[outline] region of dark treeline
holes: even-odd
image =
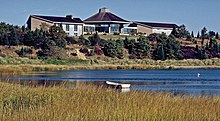
[[[87,56],[100,55],[104,55],[109,57],[122,59],[127,57],[131,59],[143,59],[148,58],[156,60],[177,59],[203,59],[216,57],[220,57],[219,53],[218,34],[213,31],[207,32],[207,28],[203,28],[201,32],[202,33],[198,32],[197,39],[195,39],[193,31],[191,34],[187,31],[185,26],[183,25],[177,28],[174,28],[171,35],[168,36],[164,34],[152,34],[146,37],[144,36],[140,36],[136,39],[128,39],[127,37],[124,39],[110,40],[112,39],[107,40],[101,39],[97,33],[91,36],[87,39],[82,36],[76,39],[73,37],[68,37],[65,33],[60,27],[56,26],[52,26],[48,31],[44,31],[39,29],[32,31],[29,30],[23,26],[22,27],[10,25],[2,22],[0,25],[0,45],[8,46],[8,47],[20,45],[25,46],[29,46],[39,50],[37,53],[38,57],[54,57],[54,53],[60,52],[61,53],[65,53],[64,51],[67,45],[71,45],[76,44],[81,45],[80,53],[81,52]],[[197,40],[201,39],[201,46],[197,45],[195,47],[185,46],[181,46],[181,43],[175,38],[186,38],[187,41],[191,41],[196,44],[198,44]],[[32,51],[27,48],[23,48],[17,51],[18,54],[22,56],[26,53],[31,53]],[[204,44],[205,39],[209,41]]]
[[[189,41],[196,45],[195,47],[187,46],[182,46],[181,48],[182,54],[182,58],[185,59],[201,59],[216,58],[220,58],[220,53],[219,55],[220,50],[220,46],[218,40],[219,40],[219,36],[218,32],[210,31],[208,31],[206,27],[205,27],[200,30],[202,31],[197,33],[197,36],[195,36],[193,30],[191,33],[186,29],[185,25],[182,25],[178,28],[174,28],[171,34],[172,34],[177,38],[185,38],[187,42],[188,41]]]

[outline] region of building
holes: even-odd
[[[73,18],[70,14],[65,17],[52,16],[32,15],[28,18],[27,25],[29,29],[33,31],[38,28],[38,29],[49,30],[50,27],[54,25],[59,26],[61,26],[66,33],[70,36],[79,36],[83,34],[92,34],[96,32],[98,32],[98,34],[117,34],[130,35],[134,35],[140,33],[147,35],[154,33],[164,33],[168,35],[172,32],[173,28],[179,27],[175,24],[163,23],[143,22],[130,22],[110,12],[109,9],[105,8],[101,8],[96,14],[88,18],[83,21],[79,18]]]
[[[31,15],[28,19],[27,23],[27,27],[31,30],[33,31],[37,29],[49,30],[50,27],[54,25],[59,26],[61,26],[66,33],[70,36],[79,36],[83,34],[83,21],[79,18],[74,18],[70,15],[68,15],[65,17],[49,16],[33,15]]]
[[[132,31],[132,30],[138,33],[143,33],[141,34],[149,35],[153,33],[158,33],[160,34],[165,33],[166,35],[170,35],[173,29],[173,28],[177,28],[178,26],[176,24],[160,23],[144,22],[133,22],[133,23],[129,25],[126,29],[127,29],[127,34],[130,34],[128,33]]]
[[[104,33],[110,34],[119,33],[117,34],[123,33],[124,24],[129,24],[130,22],[121,18],[118,16],[112,13],[106,8],[102,8],[98,10],[100,11],[99,12],[92,16],[84,20],[84,23],[87,25],[93,25],[95,27],[95,31],[99,33],[100,34],[106,34]],[[84,32],[86,32],[85,30]]]

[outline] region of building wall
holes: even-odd
[[[146,27],[138,25],[137,26],[137,30],[138,34],[139,32],[147,35],[154,33],[153,32],[151,28]]]
[[[160,34],[165,33],[166,35],[170,35],[172,31],[172,28],[155,28],[151,31],[153,31],[153,33],[159,33]]]
[[[31,17],[31,20],[29,24],[31,24],[30,27],[31,31],[33,31],[37,29],[41,29],[42,28],[44,30],[49,30],[50,27],[54,25],[54,23],[47,22],[42,20]],[[81,24],[69,24],[69,31],[66,30],[66,25],[68,24],[64,23],[61,23],[62,25],[63,30],[70,36],[79,36],[83,34],[83,25]],[[77,30],[75,32],[74,30],[74,26],[77,26]]]
[[[160,34],[165,33],[166,35],[170,35],[173,29],[171,28],[151,28],[138,25],[137,26],[137,32],[139,32],[143,33],[147,35],[154,33],[156,33]]]
[[[30,25],[31,23],[30,27],[32,28],[30,28],[32,32],[33,31],[37,29],[37,28],[40,29],[41,29],[41,28],[45,30],[49,30],[49,28],[55,24],[47,22],[31,17]]]
[[[79,36],[83,34],[83,25],[81,24],[69,24],[69,31],[66,30],[66,28],[67,24],[62,24],[63,30],[70,36]],[[75,32],[74,27],[77,26],[77,30]]]

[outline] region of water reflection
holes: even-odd
[[[63,84],[64,81],[72,82],[68,87],[76,87],[82,84],[89,84],[104,85],[106,81],[114,81],[124,83],[130,83],[132,87],[128,90],[148,90],[168,92],[174,95],[179,95],[202,96],[220,96],[220,69],[190,69],[186,70],[85,70],[63,71],[58,71],[46,72],[48,71],[40,72],[30,72],[20,76],[16,77],[7,77],[7,79],[12,81],[15,80],[20,80],[21,84],[25,82],[25,80],[32,85],[42,85],[46,86]],[[198,79],[198,73],[201,74]]]

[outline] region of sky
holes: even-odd
[[[106,7],[113,13],[117,15],[126,20],[132,21],[151,22],[174,23],[178,25],[186,25],[187,29],[196,33],[205,27],[210,31],[220,32],[220,9],[219,11],[220,4],[220,0],[0,0],[1,4],[0,9],[0,22],[5,22],[10,24],[17,25],[21,26],[25,24],[29,16],[34,14],[45,15],[63,16],[70,15],[81,18],[83,20],[97,13],[99,8]]]

